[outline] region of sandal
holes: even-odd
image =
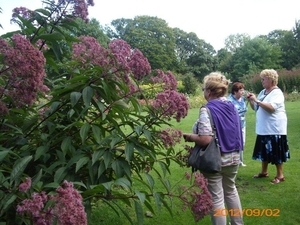
[[[277,184],[286,180],[285,179],[284,177],[280,178],[276,177],[271,181],[271,184]]]
[[[253,176],[253,178],[262,178],[269,177],[268,173],[260,173],[258,174]]]

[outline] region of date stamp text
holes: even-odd
[[[263,209],[255,208],[242,209],[242,210],[237,208],[231,209],[220,209],[216,208],[215,210],[214,208],[214,216],[225,216],[238,217],[243,216],[252,217],[260,217],[264,216],[271,217],[279,217],[280,215],[280,209],[274,208],[275,209],[267,208]]]

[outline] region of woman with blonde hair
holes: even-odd
[[[262,162],[261,170],[258,174],[253,176],[253,178],[265,178],[269,176],[268,171],[268,164],[271,163],[276,165],[277,172],[275,178],[270,182],[273,184],[277,184],[286,181],[283,172],[283,162],[286,162],[290,157],[290,153],[287,138],[287,118],[284,101],[285,101],[282,91],[278,87],[278,73],[273,69],[265,69],[260,74],[262,85],[265,88],[259,93],[257,97],[251,92],[248,97],[250,101],[251,108],[256,111],[256,132],[257,136],[253,152],[253,159],[258,160]]]
[[[212,196],[213,206],[211,213],[211,218],[212,224],[226,225],[226,216],[229,216],[231,225],[239,225],[243,224],[242,209],[238,192],[236,188],[235,181],[240,161],[240,156],[239,152],[243,150],[243,140],[239,116],[238,112],[232,102],[227,100],[225,96],[228,90],[228,86],[230,82],[225,76],[218,72],[214,72],[204,77],[203,84],[204,97],[207,101],[206,107],[205,107],[201,107],[199,117],[193,127],[193,134],[183,134],[185,141],[194,142],[201,146],[207,146],[212,139],[213,131],[208,113],[206,108],[209,108],[219,141],[221,154],[221,171],[216,173],[201,172],[208,181],[208,188]]]

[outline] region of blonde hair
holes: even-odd
[[[261,70],[260,76],[261,78],[265,77],[272,80],[272,83],[275,87],[278,83],[278,74],[276,70],[272,69],[266,69],[262,71]]]
[[[204,85],[204,88],[210,90],[210,91],[213,96],[218,98],[226,95],[228,90],[228,85],[230,84],[230,80],[227,80],[227,79],[224,75],[219,72],[212,72],[204,77],[203,81]]]

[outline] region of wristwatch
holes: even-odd
[[[261,104],[261,102],[262,101],[258,100],[256,102],[258,106],[260,102]]]

